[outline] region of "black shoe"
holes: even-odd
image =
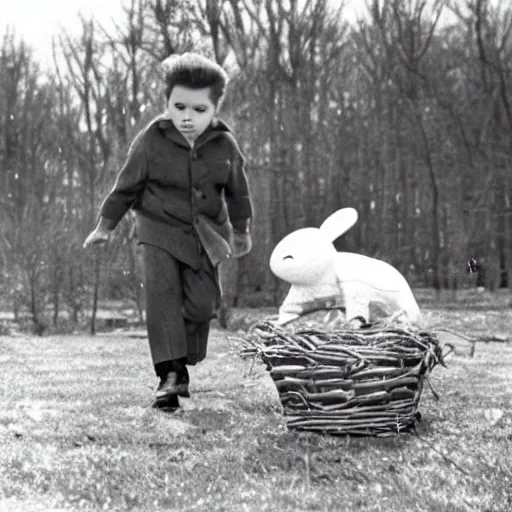
[[[177,382],[178,374],[174,371],[170,371],[165,378],[161,378],[160,383],[156,391],[156,400],[168,397],[172,395],[178,395]]]
[[[161,410],[164,412],[174,412],[180,408],[179,400],[177,394],[173,394],[162,398],[156,398],[150,407]]]
[[[176,388],[177,390],[177,395],[182,397],[189,398],[190,397],[189,388],[189,377],[188,370],[184,364],[183,366],[178,372],[178,376]]]

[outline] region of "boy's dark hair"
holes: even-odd
[[[165,94],[167,102],[173,89],[177,85],[194,89],[210,87],[210,98],[216,107],[220,106],[222,102],[228,80],[227,74],[222,67],[213,61],[199,54],[187,52],[181,55],[172,55],[163,61],[162,65],[165,75]]]

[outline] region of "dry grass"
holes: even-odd
[[[280,511],[509,512],[512,508],[512,344],[478,342],[474,358],[448,357],[448,369],[436,366],[429,381],[442,399],[436,402],[427,385],[419,407],[423,416],[418,436],[410,434],[388,439],[336,437],[287,431],[274,385],[260,364],[249,373],[250,362],[241,360],[233,351],[223,331],[213,331],[208,360],[192,369],[192,397],[178,414],[168,415],[149,409],[154,385],[146,339],[121,336],[0,337],[0,401],[0,511],[12,512],[81,510],[188,511]],[[430,321],[440,323],[455,322],[457,330],[507,334],[512,328],[511,310],[473,312],[431,309]]]

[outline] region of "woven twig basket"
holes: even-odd
[[[439,340],[435,334],[412,327],[395,324],[387,325],[375,325],[367,328],[326,330],[300,327],[292,331],[278,327],[267,319],[256,323],[243,339],[242,357],[260,357],[265,362],[278,391],[289,428],[339,434],[389,436],[409,429],[414,426],[419,415],[418,408],[424,380],[435,365],[443,362]]]

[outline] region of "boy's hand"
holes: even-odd
[[[83,244],[84,249],[91,245],[95,244],[99,244],[106,243],[109,238],[109,231],[97,228],[90,233],[86,239]]]
[[[250,233],[240,233],[234,232],[234,240],[233,257],[237,258],[241,257],[249,253],[252,248],[252,239]]]

